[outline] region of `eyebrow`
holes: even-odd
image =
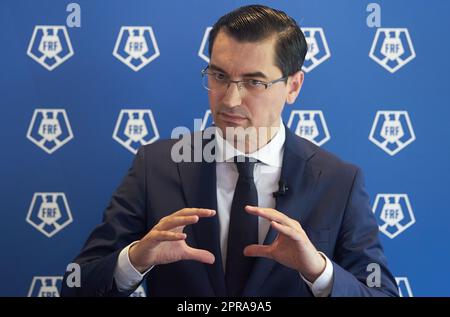
[[[257,72],[254,72],[242,74],[242,77],[258,77],[266,79],[268,79],[268,78],[264,73],[260,71],[255,71]],[[208,68],[212,70],[218,71],[223,73],[226,74],[228,73],[218,66],[211,63],[210,63]]]

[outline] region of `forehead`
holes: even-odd
[[[221,68],[231,75],[236,76],[248,73],[261,72],[267,75],[277,75],[282,73],[275,64],[275,47],[276,37],[272,36],[259,42],[240,42],[236,40],[223,31],[220,31],[217,35],[212,49],[211,58],[211,63]]]

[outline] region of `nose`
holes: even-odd
[[[231,82],[225,92],[224,99],[223,97],[222,103],[226,106],[233,108],[240,105],[242,100],[241,93],[238,86],[240,84]]]

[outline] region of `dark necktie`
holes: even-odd
[[[256,161],[250,162],[248,158],[242,163],[242,157],[234,159],[238,170],[239,175],[235,190],[231,207],[226,264],[226,272],[225,277],[228,296],[240,296],[251,271],[253,266],[254,258],[244,256],[243,251],[246,246],[258,243],[258,217],[249,214],[243,209],[247,205],[258,206],[257,190],[253,178],[253,171]]]

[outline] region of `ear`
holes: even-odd
[[[290,76],[289,76],[287,85],[288,93],[286,98],[286,102],[289,104],[293,104],[298,96],[302,86],[304,79],[304,74],[302,71],[298,71],[298,72]]]

